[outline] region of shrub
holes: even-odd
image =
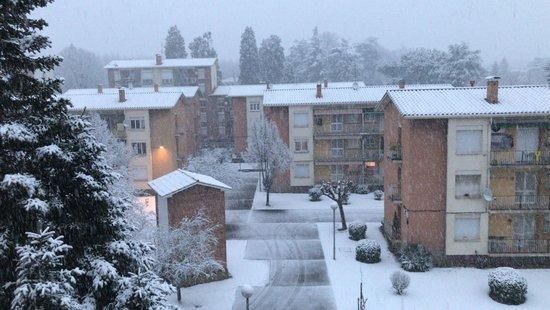
[[[393,288],[398,295],[403,295],[404,291],[408,286],[410,282],[410,277],[405,273],[401,271],[396,271],[391,275],[390,279]]]
[[[371,240],[361,240],[356,247],[356,260],[361,262],[368,263],[375,263],[380,262],[380,258],[381,250],[379,243],[375,241]]]
[[[418,272],[424,272],[430,270],[433,265],[432,262],[432,257],[430,252],[426,248],[421,245],[413,244],[406,246],[401,252],[400,259],[402,268],[407,271]]]
[[[320,201],[322,196],[322,193],[320,189],[321,188],[315,187],[308,189],[309,200],[312,201]]]
[[[375,190],[377,191],[374,191],[374,199],[377,200],[381,200],[383,195],[383,191],[379,190]]]
[[[357,222],[353,222],[348,226],[348,230],[349,238],[352,240],[356,241],[367,238],[366,237],[367,226],[365,223]]]
[[[526,299],[527,287],[527,282],[515,269],[508,267],[499,267],[489,273],[488,280],[490,291],[489,295],[494,300],[500,303],[512,305],[518,305],[524,303]]]
[[[354,190],[354,193],[359,194],[367,194],[369,193],[369,189],[367,185],[361,184],[360,184],[356,186]]]

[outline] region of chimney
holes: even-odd
[[[125,89],[123,88],[119,88],[118,92],[119,94],[119,102],[124,102],[126,101],[125,94]]]
[[[158,83],[155,83],[153,84],[154,92],[159,92],[159,84]]]
[[[102,84],[98,84],[97,86],[97,90],[98,94],[102,94],[103,92],[103,86]]]
[[[471,87],[474,87],[476,83],[476,81],[474,80],[470,80],[469,83]]]
[[[322,82],[324,83],[324,87],[327,88],[328,86],[328,80],[326,79]]]
[[[494,104],[498,103],[498,86],[500,77],[496,76],[490,76],[486,78],[487,82],[487,97],[485,98],[488,103]]]
[[[318,82],[316,89],[316,98],[322,98],[322,85],[319,83]]]
[[[156,54],[156,65],[162,65],[162,58],[161,54]]]
[[[271,89],[271,85],[268,81],[266,84],[266,89],[269,90]]]
[[[398,83],[399,89],[404,89],[405,87],[405,80],[403,79],[399,80]]]

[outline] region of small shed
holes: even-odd
[[[213,256],[226,267],[225,209],[225,200],[224,191],[232,189],[229,186],[209,176],[188,171],[183,169],[179,169],[162,176],[149,182],[150,187],[156,192],[156,211],[157,225],[161,228],[176,227],[182,219],[192,217],[200,211],[218,226],[216,233],[218,240],[218,245]]]

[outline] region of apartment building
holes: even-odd
[[[386,234],[396,244],[421,244],[430,249],[438,265],[462,265],[479,263],[481,258],[491,264],[533,265],[550,263],[550,90],[543,86],[498,86],[498,78],[489,78],[486,87],[412,90],[392,90],[387,92],[377,109],[384,112],[384,177],[385,199],[384,226]]]
[[[145,190],[149,189],[147,182],[183,166],[185,160],[199,148],[200,144],[199,136],[197,131],[200,112],[200,92],[197,86],[181,87],[160,87],[156,86],[149,88],[134,88],[130,89],[118,88],[104,88],[100,86],[96,89],[72,89],[61,95],[72,102],[71,110],[75,113],[90,112],[97,112],[106,122],[116,137],[125,142],[134,153],[130,163],[130,172],[137,188]]]

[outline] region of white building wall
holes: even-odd
[[[163,197],[157,196],[156,205],[157,203],[157,209],[158,227],[162,229],[167,229],[169,226],[167,197]]]
[[[250,145],[250,140],[249,140],[252,135],[253,128],[253,124],[262,118],[263,104],[263,97],[259,96],[255,96],[253,97],[246,97],[246,105],[247,139],[247,145]],[[258,103],[259,103],[260,107],[258,111],[251,111],[251,105]]]
[[[125,110],[124,113],[125,117],[126,135],[127,144],[131,152],[133,151],[131,147],[134,142],[146,142],[146,155],[136,155],[131,158],[129,170],[132,176],[133,171],[140,171],[145,168],[146,170],[147,179],[138,179],[134,180],[134,183],[138,189],[149,189],[147,182],[152,180],[152,163],[150,131],[149,110]],[[135,117],[138,118],[143,117],[145,121],[145,128],[142,130],[130,129],[130,119]]]
[[[480,192],[483,193],[484,189],[489,187],[489,165],[490,143],[490,121],[487,119],[449,119],[448,125],[447,180],[446,217],[446,255],[471,255],[478,254],[482,255],[488,253],[488,216],[486,203],[482,197],[469,197],[456,198],[456,175],[480,175]],[[457,154],[457,130],[482,130],[481,152],[474,154]],[[455,224],[458,218],[479,218],[480,225],[479,230],[479,238],[475,239],[461,239],[455,236]]]
[[[292,154],[292,163],[290,169],[290,180],[291,186],[310,186],[314,185],[314,171],[313,156],[314,152],[313,137],[313,109],[308,106],[304,107],[300,106],[296,107],[290,105],[289,110],[289,147]],[[294,117],[295,113],[308,113],[308,127],[294,127]],[[299,177],[301,178],[296,177],[294,170],[295,164],[305,164],[309,165],[309,177],[305,178]],[[295,150],[295,139],[307,139],[308,143],[308,151],[304,153],[297,153]]]

